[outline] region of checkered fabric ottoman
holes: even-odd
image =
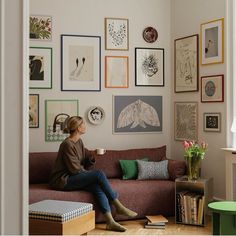
[[[29,205],[29,234],[45,235],[54,234],[58,235],[79,234],[84,234],[91,230],[95,228],[95,213],[93,210],[93,205],[89,203],[77,202],[64,201],[52,200],[45,200]]]

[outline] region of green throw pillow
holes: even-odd
[[[119,160],[123,175],[122,178],[126,180],[131,179],[136,179],[138,175],[138,171],[137,160]],[[139,159],[143,161],[148,161],[148,158],[142,158],[144,159]]]

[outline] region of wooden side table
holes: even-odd
[[[230,201],[221,201],[217,202],[213,202],[208,204],[209,209],[213,210],[212,211],[213,235],[236,235],[236,202]]]

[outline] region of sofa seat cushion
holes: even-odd
[[[173,216],[175,211],[175,206],[174,191],[175,193],[174,181],[164,180],[129,180],[113,179],[109,179],[110,184],[114,191],[118,192],[118,197],[123,204],[127,207],[139,213],[136,218],[143,218],[148,215],[162,214],[166,216]],[[31,184],[29,190],[29,202],[30,204],[41,201],[47,199],[58,200],[71,201],[92,203],[94,205],[94,209],[96,213],[96,222],[102,222],[105,220],[103,215],[98,208],[94,198],[92,194],[88,192],[80,190],[81,191],[59,191],[51,189],[48,184]],[[112,206],[112,214],[116,220],[127,220],[127,217],[121,216],[116,214],[115,210]]]
[[[149,161],[161,161],[166,159],[166,146],[161,146],[163,147],[153,148],[129,149],[127,150],[107,150],[105,154],[103,155],[97,155],[96,158],[96,162],[93,168],[99,170],[103,170],[107,177],[110,178],[122,178],[122,170],[119,163],[119,160],[134,160],[139,159],[148,158]]]

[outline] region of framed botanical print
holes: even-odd
[[[220,132],[221,128],[221,113],[204,113],[203,115],[204,123],[203,121],[204,127],[204,131],[207,132]]]
[[[128,50],[129,48],[129,21],[128,19],[120,18],[105,18],[105,49],[108,50]]]
[[[196,102],[175,102],[174,107],[174,128],[175,140],[181,140],[179,141],[190,140],[197,140],[198,136],[198,103]]]
[[[131,134],[132,133],[144,133],[161,132],[163,128],[162,101],[162,96],[135,96],[117,95],[113,97],[113,127],[114,133],[118,134],[127,133]]]
[[[29,128],[39,128],[39,94],[29,94]]]
[[[67,123],[68,118],[72,116],[77,116],[78,114],[78,100],[45,100],[45,141],[51,142],[62,141],[67,137],[68,137],[68,134],[65,130]]]
[[[164,69],[165,71],[164,64],[164,49],[162,48],[135,48],[135,85],[138,86],[164,86]]]
[[[101,91],[101,36],[71,35],[61,35],[61,91]]]
[[[126,56],[106,56],[105,59],[105,87],[108,88],[128,88],[128,57]]]
[[[52,18],[53,17],[49,16],[31,15],[29,21],[29,26],[30,40],[38,40],[47,41],[51,41],[52,37]]]
[[[175,71],[175,91],[176,93],[181,92],[187,92],[198,91],[198,84],[199,66],[198,59],[199,61],[198,52],[198,35],[196,34],[194,35],[193,35],[181,38],[175,39],[174,51],[175,53],[175,59],[174,63],[175,67],[174,73]]]
[[[29,80],[30,78],[29,84],[29,88],[32,89],[51,89],[52,87],[52,48],[46,47],[30,47],[29,58]]]
[[[211,21],[201,24],[201,64],[204,65],[210,64],[223,63],[224,61],[224,18],[223,18]]]
[[[201,79],[201,102],[223,102],[224,100],[224,75],[212,75],[210,76],[202,76]]]

